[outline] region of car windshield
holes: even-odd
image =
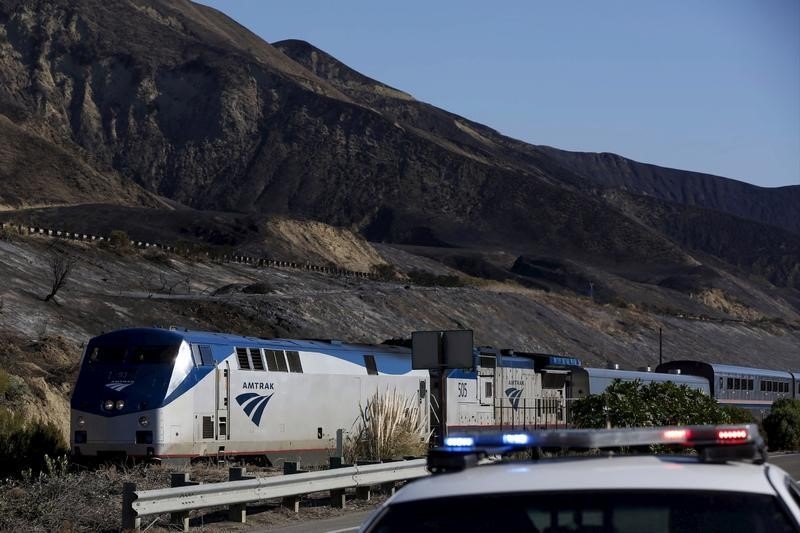
[[[434,532],[456,531],[460,533],[494,531],[527,531],[545,533],[586,532],[597,533],[603,532],[614,533],[720,532],[777,533],[794,531],[793,526],[774,497],[766,495],[729,492],[621,491],[595,492],[563,493],[495,494],[435,499],[391,505],[369,531],[384,533],[405,531]]]

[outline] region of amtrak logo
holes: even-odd
[[[243,407],[244,412],[256,426],[259,426],[264,411],[269,401],[274,394],[274,393],[264,396],[251,392],[241,394],[235,397],[238,404]]]
[[[112,382],[106,384],[105,386],[110,389],[119,392],[134,383],[131,381],[116,381]]]
[[[517,411],[519,404],[521,394],[522,396],[523,389],[519,389],[513,387],[505,389],[505,392],[510,402],[513,409]]]

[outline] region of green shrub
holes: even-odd
[[[671,382],[655,382],[644,385],[640,380],[629,382],[615,380],[602,394],[592,395],[574,402],[571,406],[572,423],[577,427],[592,428],[605,427],[607,418],[613,427],[638,427],[728,423],[729,416],[712,397],[700,391],[683,385],[679,386]]]
[[[11,241],[17,232],[13,229],[11,225],[5,225],[0,227],[0,240],[7,241]]]
[[[744,424],[757,423],[752,412],[746,409],[734,406],[727,405],[721,407],[722,411],[728,416],[728,423],[735,424],[746,423]]]
[[[764,419],[763,423],[770,449],[775,450],[795,450],[800,448],[800,400],[790,399],[786,398],[777,400],[773,404],[769,415]]]
[[[131,242],[129,237],[125,231],[121,230],[112,230],[110,234],[109,241],[110,247],[116,250],[121,251],[125,251],[131,248]]]
[[[67,445],[64,441],[59,429],[54,424],[35,422],[25,424],[21,416],[4,409],[0,409],[0,477],[18,476],[27,471],[35,475],[52,473],[53,465],[49,463],[50,459],[66,455],[68,451]]]
[[[5,399],[10,402],[14,402],[32,394],[32,392],[28,384],[20,377],[13,375],[9,375],[9,386],[5,393]]]

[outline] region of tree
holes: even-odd
[[[767,435],[767,439],[770,449],[775,450],[794,450],[800,448],[800,400],[785,398],[777,400],[773,403],[770,413],[763,421],[763,426]]]
[[[55,297],[59,290],[63,288],[67,282],[77,261],[77,259],[63,250],[56,250],[54,255],[50,259],[49,263],[51,278],[50,277],[51,285],[50,293],[43,299],[46,303]]]
[[[642,427],[655,426],[728,423],[730,419],[728,414],[720,408],[714,398],[698,390],[689,388],[684,385],[678,386],[671,382],[652,382],[645,385],[640,380],[630,381],[615,380],[602,394],[594,395],[575,401],[571,407],[572,423],[577,427],[604,427],[608,421],[613,427]]]

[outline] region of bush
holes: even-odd
[[[273,287],[269,283],[265,282],[259,282],[247,285],[242,289],[242,293],[251,294],[267,294],[273,292]]]
[[[129,250],[131,246],[131,242],[129,237],[125,231],[121,230],[112,230],[110,234],[109,241],[110,247],[116,250],[121,251],[125,251]]]
[[[655,382],[644,385],[640,380],[624,382],[616,379],[602,394],[592,395],[574,402],[571,407],[572,422],[576,427],[591,428],[606,427],[606,416],[613,427],[638,427],[729,423],[729,415],[719,406],[714,398],[698,390],[690,388],[684,385],[678,386],[671,382]]]
[[[4,225],[0,227],[0,240],[7,241],[11,241],[17,232],[13,229],[11,225]]]
[[[394,266],[390,264],[376,264],[372,266],[372,270],[378,279],[385,281],[391,281],[397,279],[397,274],[396,270]]]
[[[727,405],[721,407],[722,411],[728,416],[728,423],[735,424],[746,423],[744,424],[757,423],[752,412],[746,409],[733,406]]]
[[[367,460],[393,459],[409,456],[420,456],[426,454],[429,435],[426,420],[426,413],[421,413],[415,398],[403,395],[396,390],[384,393],[376,392],[364,407],[360,409],[360,418],[356,421],[357,427],[345,444],[344,459],[350,462],[360,459]]]
[[[464,281],[459,277],[455,275],[437,275],[428,271],[420,270],[413,270],[407,273],[412,282],[418,285],[425,286],[464,287]]]
[[[52,468],[47,459],[62,456],[67,454],[69,450],[58,428],[54,424],[36,422],[25,424],[21,417],[5,409],[0,409],[0,477],[13,476],[20,476],[26,471],[38,476],[41,472],[47,473]]]
[[[784,398],[774,402],[769,415],[764,419],[763,423],[770,449],[775,450],[795,450],[800,448],[800,400]]]

